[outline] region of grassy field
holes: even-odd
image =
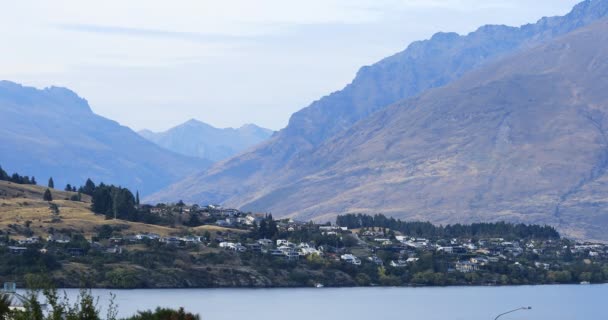
[[[181,228],[174,228],[120,220],[106,220],[103,215],[95,215],[90,209],[90,196],[82,195],[82,201],[74,201],[66,200],[76,193],[57,190],[51,190],[53,198],[52,202],[58,206],[60,211],[59,218],[53,221],[53,213],[48,202],[42,200],[45,187],[30,185],[22,185],[4,181],[0,181],[0,229],[4,232],[9,231],[12,237],[18,239],[24,237],[21,231],[25,230],[27,225],[36,236],[47,237],[51,229],[78,231],[89,237],[97,233],[97,228],[102,225],[122,225],[127,233],[156,233],[163,236],[172,235],[190,231],[194,233],[201,233],[205,231],[215,232],[226,231],[241,231],[213,226],[203,226],[191,229]]]

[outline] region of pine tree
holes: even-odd
[[[9,180],[9,177],[6,171],[3,170],[1,166],[0,167],[0,180]]]
[[[72,186],[68,183],[64,189],[64,190],[69,192],[72,191]]]
[[[53,199],[52,200],[52,195],[50,189],[47,188],[44,193],[43,198],[44,201],[52,201]]]
[[[83,186],[81,192],[85,194],[90,195],[92,196],[96,189],[96,186],[94,182],[89,178],[85,183],[85,184],[84,188]]]
[[[140,200],[139,193],[137,190],[136,193],[135,203],[138,207],[140,204]]]
[[[31,181],[32,186],[33,185],[37,185],[37,182],[34,176],[32,176]]]
[[[48,188],[54,189],[54,182],[52,177],[50,177],[48,183]]]

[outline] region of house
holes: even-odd
[[[279,239],[277,240],[276,241],[276,246],[287,246],[291,243],[287,240],[283,239]]]
[[[179,238],[175,237],[164,237],[166,238],[161,238],[161,242],[166,244],[167,245],[176,246],[180,245],[181,241]]]
[[[71,241],[70,237],[69,237],[65,235],[60,235],[52,234],[54,235],[49,235],[47,238],[47,242],[53,242],[62,244],[66,244],[70,242]]]
[[[372,256],[368,257],[368,260],[373,263],[379,266],[381,266],[383,265],[383,261],[378,257],[374,255],[375,256]]]
[[[262,248],[262,245],[258,243],[250,243],[252,244],[247,244],[246,247],[250,250],[254,252],[261,252]]]
[[[219,243],[219,245],[220,248],[225,248],[230,249],[236,247],[237,244],[236,243],[228,242],[223,242]]]
[[[85,254],[85,250],[81,248],[68,248],[67,251],[67,253],[74,257],[79,256],[84,256]]]
[[[155,214],[162,214],[164,212],[164,208],[160,207],[154,207],[150,209],[150,213]]]
[[[455,269],[460,272],[464,273],[468,273],[472,272],[477,271],[479,270],[479,266],[469,261],[457,261],[455,265]]]
[[[11,254],[22,254],[26,252],[27,251],[27,247],[21,247],[13,246],[9,246],[8,249]]]
[[[453,252],[453,247],[440,247],[442,246],[438,247],[436,251],[439,252],[444,252],[450,254],[454,253]]]
[[[420,259],[416,257],[411,257],[407,259],[406,258],[406,263],[410,264],[413,263],[417,262]]]
[[[230,248],[230,249],[235,251],[238,252],[243,252],[247,251],[247,248],[244,246],[240,244],[236,244],[236,245]]]
[[[265,219],[265,215],[263,214],[248,214],[245,218],[245,224],[249,225],[253,225],[254,223],[258,225]]]
[[[122,247],[115,245],[117,246],[107,248],[105,249],[105,253],[112,254],[122,254],[123,250]]]
[[[35,244],[39,243],[40,238],[37,236],[33,236],[25,239],[20,240],[16,241],[21,245],[28,245]]]
[[[7,297],[9,304],[9,310],[16,311],[25,311],[25,304],[27,303],[27,299],[21,295],[17,293],[16,287],[16,283],[4,283],[4,285],[0,292],[1,295],[5,295]]]
[[[396,260],[398,261],[390,260],[392,261],[388,264],[392,267],[400,268],[405,267],[407,266],[407,262],[404,260],[398,259],[400,260]]]
[[[305,247],[300,247],[299,250],[299,254],[303,256],[314,255],[320,255],[321,253],[320,251],[314,248],[307,246]]]
[[[293,251],[290,251],[285,253],[285,256],[288,261],[295,261],[299,259],[299,254],[297,252]]]
[[[272,249],[274,250],[270,250],[269,253],[272,256],[283,256],[285,255],[283,251],[276,249]]]
[[[355,256],[351,254],[344,254],[340,256],[340,259],[347,263],[349,263],[355,265],[361,265],[361,260]]]
[[[488,264],[490,262],[488,258],[487,257],[483,257],[479,256],[480,257],[474,257],[470,259],[470,262],[479,265],[484,266]]]
[[[226,218],[225,220],[220,220],[216,221],[216,225],[219,226],[224,227],[228,227],[232,225],[232,222],[230,218]]]
[[[123,238],[121,237],[112,237],[108,240],[112,243],[117,244],[121,244],[123,242]]]
[[[278,247],[277,248],[277,249],[283,252],[288,252],[293,251],[293,248],[290,246],[283,245]]]
[[[188,244],[188,243],[191,244],[198,243],[200,242],[200,238],[198,237],[192,236],[188,236],[180,239],[182,241]]]
[[[259,242],[257,243],[263,246],[271,246],[273,243],[273,241],[269,239],[260,239],[256,242]]]

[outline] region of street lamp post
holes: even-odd
[[[494,320],[498,320],[501,317],[507,314],[509,314],[517,311],[524,310],[530,310],[533,308],[529,306],[527,307],[522,307],[503,313],[498,315]]]

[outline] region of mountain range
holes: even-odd
[[[406,50],[360,70],[353,81],[343,89],[320,99],[292,116],[288,126],[257,147],[188,178],[148,198],[152,200],[175,200],[216,202],[251,210],[272,212],[277,215],[328,220],[337,214],[349,212],[381,212],[404,218],[442,222],[500,220],[549,223],[560,226],[569,236],[607,240],[608,217],[603,210],[606,193],[601,189],[607,156],[605,152],[604,119],[606,102],[606,23],[603,19],[608,12],[608,0],[588,0],[579,4],[567,16],[546,18],[522,27],[485,26],[465,36],[449,33],[438,33],[429,40],[412,43]]]
[[[164,132],[153,132],[149,130],[144,130],[137,132],[143,137],[164,148],[183,155],[197,157],[210,160],[214,162],[220,161],[236,155],[255,145],[260,143],[272,136],[273,130],[262,128],[253,124],[246,124],[239,128],[216,128],[203,122],[193,119],[184,123],[168,130]]]
[[[8,81],[0,81],[0,165],[5,169],[12,172],[21,172],[36,176],[39,183],[46,183],[46,179],[53,176],[56,187],[61,187],[68,183],[75,185],[82,185],[88,177],[98,183],[102,181],[127,187],[139,191],[142,195],[149,194],[182,178],[196,170],[201,170],[212,163],[208,160],[183,156],[164,149],[146,140],[130,129],[115,122],[93,113],[87,101],[68,89],[59,87],[52,87],[40,90],[32,87],[27,87]]]

